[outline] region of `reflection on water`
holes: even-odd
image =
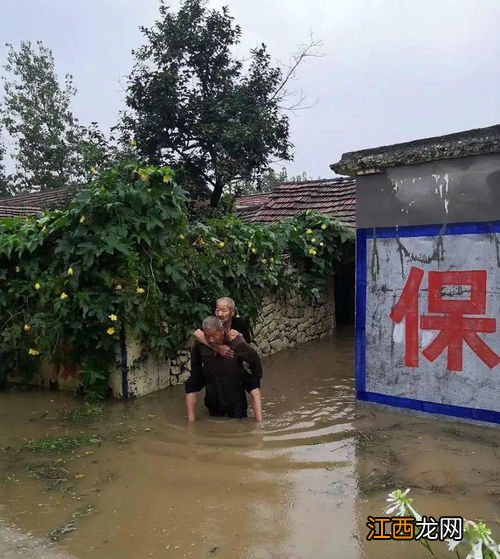
[[[332,339],[314,343],[266,359],[263,385],[265,421],[261,427],[250,421],[211,419],[202,411],[196,424],[189,426],[185,423],[182,387],[174,387],[129,403],[114,402],[105,406],[104,417],[82,423],[68,422],[58,410],[81,405],[69,395],[37,392],[0,394],[1,450],[0,457],[0,521],[0,551],[3,558],[17,557],[7,543],[6,526],[13,526],[38,538],[52,534],[59,554],[89,559],[166,557],[272,559],[306,559],[408,557],[422,557],[421,547],[413,542],[366,542],[366,516],[381,514],[389,489],[412,487],[418,511],[436,516],[459,514],[488,521],[496,536],[500,536],[499,429],[407,415],[355,403],[353,388],[353,339],[346,332]],[[21,450],[27,440],[64,436],[95,436],[87,445],[58,454]],[[56,551],[43,551],[47,559]]]

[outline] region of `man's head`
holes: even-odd
[[[233,316],[235,316],[235,304],[232,298],[227,297],[223,297],[218,299],[216,303],[215,315],[220,319],[225,326],[229,323]]]
[[[206,342],[211,345],[221,345],[224,340],[224,327],[222,321],[218,317],[214,316],[209,316],[203,320],[202,327],[204,334]]]

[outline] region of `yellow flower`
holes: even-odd
[[[34,286],[35,290],[39,290],[41,287],[40,282],[39,284],[38,282],[34,284]]]
[[[24,324],[23,330],[26,332],[30,331],[31,329],[31,328],[30,324],[26,324],[28,323]]]
[[[306,234],[312,234],[313,232],[309,227],[306,231]]]
[[[96,174],[97,172],[97,170],[95,166],[91,166],[90,168],[90,172],[93,174]]]
[[[36,356],[40,354],[40,352],[38,350],[31,348],[28,350],[28,354],[34,356]]]
[[[320,242],[320,246],[323,247],[324,245],[324,243],[322,242]]]
[[[256,248],[252,248],[251,250],[253,254],[256,254],[257,252]]]
[[[47,230],[46,226],[43,226],[41,230],[41,232],[46,232]]]
[[[220,249],[224,248],[225,244],[224,242],[219,242],[218,246],[220,247],[218,248],[222,248]]]
[[[267,259],[263,258],[262,261],[263,264],[266,264],[267,263]]]
[[[139,178],[143,181],[148,181],[149,179],[149,172],[145,169],[139,169],[138,172]]]
[[[115,289],[117,290],[115,291],[120,291],[122,290],[122,286],[119,284],[118,284]]]
[[[139,294],[143,294],[145,290],[143,288],[139,287],[136,289],[136,293]]]
[[[60,299],[63,300],[67,299],[68,297],[68,295],[64,292],[62,292],[60,296]]]
[[[15,270],[17,274],[18,273],[19,273],[21,269],[19,266],[16,266]]]
[[[180,234],[179,237],[179,239],[184,240],[185,238],[186,237],[182,234]]]
[[[81,216],[79,222],[81,224],[85,223],[86,218],[84,217],[86,216]]]
[[[109,314],[111,315],[108,315],[108,317],[112,322],[117,321],[117,315],[113,314]]]
[[[312,237],[314,238],[311,238],[311,243],[315,244],[316,242],[316,238]]]
[[[312,248],[310,249],[309,250],[309,255],[315,256],[317,253],[316,249]]]
[[[129,140],[131,141],[129,142],[131,147],[134,148],[137,146],[137,143],[135,139],[131,139],[133,140]]]
[[[165,183],[169,183],[171,179],[170,178],[169,176],[165,175],[164,175],[162,179],[162,182]]]
[[[252,246],[252,242],[248,242],[248,247],[251,248]]]
[[[321,226],[321,229],[324,230],[328,227],[327,226],[324,222]]]
[[[67,275],[70,276],[72,276],[74,273],[73,268],[70,266],[67,271]]]
[[[115,334],[115,328],[111,327],[106,330],[108,331],[106,331],[108,335],[111,335]]]

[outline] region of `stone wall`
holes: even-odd
[[[254,345],[261,356],[267,356],[299,345],[306,342],[331,335],[335,326],[335,317],[333,283],[333,278],[319,301],[314,306],[297,295],[290,297],[285,301],[279,300],[274,296],[268,297],[264,302],[259,319],[254,328],[255,340]],[[141,396],[174,385],[183,383],[190,374],[189,348],[181,351],[172,359],[162,362],[151,359],[135,367],[131,367],[128,377],[129,396]],[[121,373],[117,372],[112,375],[111,384],[115,397],[121,397]],[[129,344],[127,349],[129,364],[140,354],[137,344]]]
[[[290,298],[286,301],[280,301],[275,297],[270,297],[264,302],[259,320],[254,328],[255,338],[255,345],[261,355],[266,356],[288,349],[309,341],[331,335],[335,326],[335,318],[333,284],[333,280],[317,304],[313,306],[297,295]]]

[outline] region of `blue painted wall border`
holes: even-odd
[[[371,239],[375,237],[380,238],[414,237],[423,236],[453,235],[470,234],[488,234],[500,232],[500,221],[483,223],[457,223],[411,226],[389,227],[358,229],[358,231],[366,231],[366,238]]]
[[[355,371],[355,379],[356,395],[359,400],[366,401],[431,413],[495,423],[500,423],[500,412],[488,410],[436,403],[420,400],[381,394],[366,391],[366,348],[365,344],[366,324],[367,278],[367,239],[379,238],[416,237],[425,236],[500,233],[500,221],[482,223],[461,223],[375,228],[361,228],[356,230],[356,278]]]
[[[365,391],[365,336],[366,314],[367,263],[366,260],[367,242],[367,231],[364,229],[358,229],[356,233],[356,290],[355,325],[355,377],[356,389],[357,393]]]
[[[357,395],[359,400],[416,410],[429,413],[452,416],[480,421],[485,421],[495,423],[500,423],[500,412],[495,411],[444,404],[382,394],[369,392],[364,392]]]

